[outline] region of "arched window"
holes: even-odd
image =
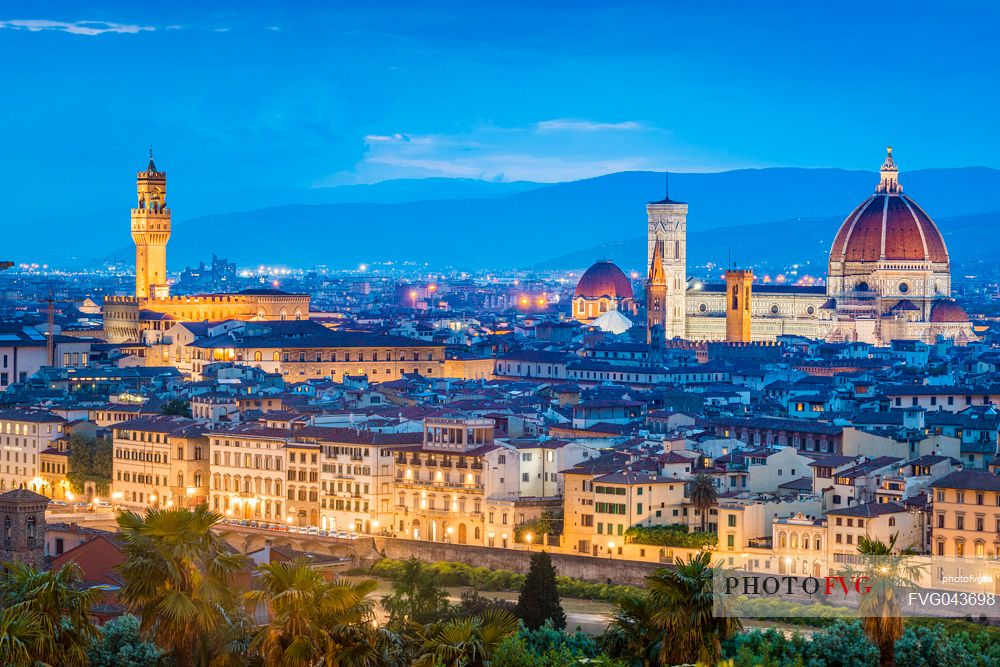
[[[262,354],[259,350],[254,353],[254,361],[258,361],[256,362],[262,361]]]
[[[279,362],[280,360],[280,356],[279,352],[275,351],[273,354],[273,358],[272,356],[274,362]]]

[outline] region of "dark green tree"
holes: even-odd
[[[110,438],[89,438],[79,433],[74,433],[70,437],[68,468],[67,477],[72,487],[75,492],[82,492],[87,481],[92,481],[101,489],[109,486],[112,478],[112,469],[113,447]]]
[[[161,408],[161,414],[173,416],[181,416],[190,418],[192,415],[190,405],[187,401],[178,398],[166,401]]]
[[[532,555],[530,567],[520,594],[515,613],[523,622],[526,627],[533,630],[542,627],[548,619],[556,630],[563,630],[566,626],[566,618],[561,604],[556,582],[556,571],[547,552],[541,551]]]
[[[153,643],[143,639],[140,632],[140,620],[132,615],[124,615],[109,622],[102,627],[101,637],[91,646],[87,653],[90,667],[157,667],[166,653]]]

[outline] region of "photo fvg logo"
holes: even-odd
[[[789,596],[802,595],[814,596],[819,594],[832,597],[838,596],[843,598],[870,593],[869,576],[846,576],[804,577],[747,575],[749,576],[726,576],[724,582],[724,591],[726,595],[739,595],[754,596],[769,595],[776,596],[785,595]]]

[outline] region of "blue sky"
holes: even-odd
[[[629,169],[700,171],[780,165],[877,169],[885,143],[893,142],[902,169],[978,165],[1000,167],[1000,138],[995,129],[1000,56],[993,43],[1000,12],[997,3],[587,2],[388,2],[92,3],[82,2],[7,2],[0,5],[0,58],[5,62],[0,109],[0,214],[19,215],[41,206],[114,206],[152,142],[161,165],[188,186],[222,191],[261,187],[298,188],[427,176],[459,176],[489,179],[558,181]]]

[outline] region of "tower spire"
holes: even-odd
[[[154,161],[153,152],[153,148],[150,144],[149,151],[149,161],[147,171],[152,172],[156,172],[156,167]]]
[[[666,285],[666,278],[663,260],[662,241],[657,240],[654,244],[653,254],[648,273],[648,285],[657,286]]]
[[[898,169],[894,162],[893,155],[893,147],[889,144],[886,150],[887,152],[885,160],[882,165],[880,171],[880,182],[876,189],[876,193],[882,193],[897,194],[902,192],[902,188],[899,184],[898,179]]]

